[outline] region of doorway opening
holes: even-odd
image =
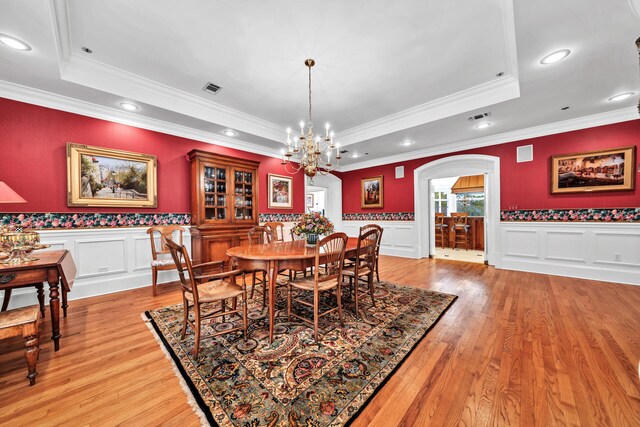
[[[450,156],[433,161],[414,170],[414,191],[415,221],[418,237],[418,244],[416,254],[418,258],[427,257],[435,252],[435,204],[431,204],[432,194],[431,184],[434,179],[475,175],[484,175],[484,260],[491,265],[495,265],[498,260],[501,245],[500,244],[500,157],[470,154],[466,155]]]
[[[307,188],[305,206],[306,212],[317,212],[322,215],[326,215],[326,203],[327,189],[319,187],[312,186]]]
[[[314,185],[309,184],[309,177],[305,177],[305,212],[315,211],[319,211],[325,215],[334,225],[335,231],[342,231],[342,183],[341,179],[331,174],[322,175],[318,174],[314,179]]]
[[[460,176],[432,179],[429,186],[430,191],[429,198],[432,202],[432,206],[434,214],[434,234],[435,246],[430,254],[432,258],[479,263],[485,263],[484,242],[485,231],[484,226],[485,202],[484,183],[485,179],[483,175]]]

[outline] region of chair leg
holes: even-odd
[[[342,306],[341,302],[342,298],[341,291],[341,283],[342,282],[338,281],[337,290],[337,300],[338,310],[340,322],[341,327],[344,327],[343,315],[342,310]]]
[[[152,292],[153,296],[156,296],[157,294],[157,277],[158,273],[156,268],[154,267],[152,267]]]
[[[375,271],[376,277],[378,284],[380,281],[379,277],[378,262],[378,256],[376,256],[375,263]]]
[[[372,302],[373,307],[375,307],[374,291],[373,276],[373,271],[371,271],[368,278],[370,291]]]
[[[222,318],[222,322],[225,322],[225,317],[224,313],[226,312],[226,300],[221,300],[222,312],[223,313]]]
[[[262,273],[263,293],[263,297],[262,308],[264,309],[266,306],[266,297],[268,290],[268,284],[266,276],[266,272],[263,271]]]
[[[201,333],[200,310],[199,305],[194,305],[195,325],[194,351],[194,358],[197,359],[199,355],[200,333]]]
[[[25,356],[27,364],[28,369],[28,373],[27,377],[29,380],[31,386],[35,385],[37,373],[36,368],[36,362],[38,358],[40,349],[39,348],[39,339],[38,334],[34,335],[25,337],[25,345],[26,349]]]
[[[242,302],[241,301],[243,308],[243,336],[246,340],[247,336],[248,321],[247,318],[247,301],[246,288],[243,293]]]
[[[188,322],[188,310],[189,312],[188,302],[183,293],[183,325],[181,333],[181,339],[183,340],[185,339]]]
[[[358,290],[359,284],[359,279],[356,277],[354,277],[353,286],[354,295],[355,303],[355,313],[357,318],[361,317],[360,316],[359,307],[359,299],[358,294],[359,294]],[[350,283],[351,281],[351,276],[350,278]]]
[[[289,323],[291,320],[291,301],[292,301],[291,297],[292,287],[290,283],[288,283],[287,290],[287,316]]]
[[[314,313],[313,312],[314,318],[314,337],[316,343],[318,340],[318,335],[319,321],[318,317],[319,309],[319,293],[317,289],[315,289],[314,292],[314,305],[313,309]]]
[[[251,274],[252,276],[252,285],[251,289],[250,298],[253,299],[255,286],[256,284],[256,272],[254,271],[253,270]]]
[[[5,289],[5,290],[2,307],[1,310],[3,312],[7,310],[11,296],[12,292],[12,289],[8,288],[9,289]]]

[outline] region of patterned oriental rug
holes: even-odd
[[[259,291],[249,303],[250,320],[247,340],[239,333],[202,340],[199,360],[194,360],[190,352],[193,347],[193,333],[189,329],[184,342],[180,340],[182,304],[145,312],[144,318],[167,354],[173,361],[196,413],[204,424],[225,426],[342,426],[352,421],[454,301],[457,296],[383,282],[375,286],[376,307],[371,306],[371,299],[364,297],[360,303],[361,319],[353,315],[354,305],[349,295],[343,295],[344,327],[340,328],[337,311],[321,318],[318,344],[313,341],[313,329],[300,321],[288,322],[286,314],[286,287],[277,289],[276,320],[273,344],[268,343],[268,312],[262,309],[262,297]],[[238,317],[227,318],[224,324],[220,318],[203,327],[203,336],[214,330],[232,329],[233,322],[241,322]],[[335,295],[328,294],[321,304],[335,306]]]

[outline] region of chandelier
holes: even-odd
[[[325,126],[325,134],[323,138],[319,135],[314,136],[313,130],[312,113],[311,82],[311,69],[315,64],[314,59],[306,59],[304,63],[308,68],[308,98],[309,102],[308,115],[308,120],[306,126],[306,135],[304,121],[300,121],[300,136],[292,135],[291,127],[287,129],[287,139],[285,143],[285,148],[281,150],[282,156],[282,164],[287,172],[292,174],[304,169],[305,174],[311,178],[310,182],[313,184],[313,177],[318,173],[325,175],[334,170],[338,165],[340,158],[339,144],[333,142],[334,133],[330,129],[329,122]],[[336,163],[332,165],[332,157],[335,158]]]

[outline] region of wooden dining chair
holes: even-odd
[[[448,235],[448,225],[444,221],[445,216],[444,213],[435,213],[435,246],[441,245],[444,250],[445,246],[445,239]]]
[[[264,226],[269,227],[271,235],[271,242],[284,242],[284,223],[280,222],[266,222]]]
[[[454,236],[454,249],[458,248],[458,244],[465,244],[465,250],[468,250],[470,245],[470,226],[468,223],[469,212],[460,212],[458,213],[450,213],[453,220]]]
[[[147,231],[150,237],[152,258],[151,264],[152,278],[152,292],[153,296],[157,296],[157,281],[158,271],[167,271],[177,269],[175,265],[166,242],[168,238],[178,242],[181,246],[183,243],[183,236],[184,228],[176,225],[170,226],[158,226],[150,227]],[[158,238],[159,247],[155,245]],[[174,234],[178,236],[176,240]]]
[[[313,325],[314,329],[314,340],[318,341],[319,318],[337,310],[339,314],[340,325],[344,326],[341,301],[342,272],[346,245],[348,238],[345,233],[334,233],[321,240],[316,244],[315,253],[314,272],[313,276],[293,280],[288,283],[287,313],[289,322],[292,316]],[[320,292],[329,291],[336,289],[337,306],[322,313],[319,312]],[[313,312],[313,321],[297,314],[292,311],[292,302],[312,308]],[[294,292],[313,292],[313,302],[310,303],[303,299],[294,297]],[[320,275],[320,264],[326,267]]]
[[[375,255],[375,263],[374,268],[376,279],[378,283],[380,282],[379,275],[379,270],[378,265],[380,249],[381,242],[384,229],[380,226],[376,224],[368,224],[361,227],[359,235],[362,235],[371,229],[375,229],[379,231],[378,239],[376,244]]]
[[[224,261],[215,261],[192,265],[186,246],[177,244],[168,237],[166,243],[177,268],[180,281],[183,299],[183,325],[180,339],[185,339],[188,324],[195,332],[194,347],[193,352],[194,358],[198,358],[201,339],[234,332],[242,330],[246,339],[247,325],[247,297],[246,284],[243,270],[236,270],[224,271]],[[202,321],[206,319],[221,317],[224,323],[226,315],[231,316],[235,314],[242,318],[242,326],[237,327],[203,336],[201,334]],[[203,305],[220,303],[220,308],[207,312],[203,312]],[[189,318],[190,309],[193,309],[194,321]],[[227,310],[227,300],[231,301],[230,310]],[[238,309],[238,297],[242,299]],[[242,278],[238,285],[238,276]],[[220,271],[217,273],[210,273],[216,270]]]
[[[254,245],[271,243],[272,236],[271,229],[266,226],[254,226],[247,232],[249,245]],[[267,278],[268,272],[264,270],[251,270],[251,289],[250,298],[253,299],[255,289],[256,285],[262,285],[263,289],[263,309],[266,305],[266,301],[267,287],[268,283]]]
[[[380,237],[380,230],[376,228],[369,228],[369,230],[360,235],[358,239],[355,261],[351,266],[344,267],[343,272],[343,278],[349,281],[350,288],[349,292],[353,291],[355,303],[355,314],[359,316],[359,295],[370,293],[372,304],[375,308],[374,287],[373,280],[375,265],[377,243]],[[361,291],[360,286],[360,280],[366,281],[367,289]]]

